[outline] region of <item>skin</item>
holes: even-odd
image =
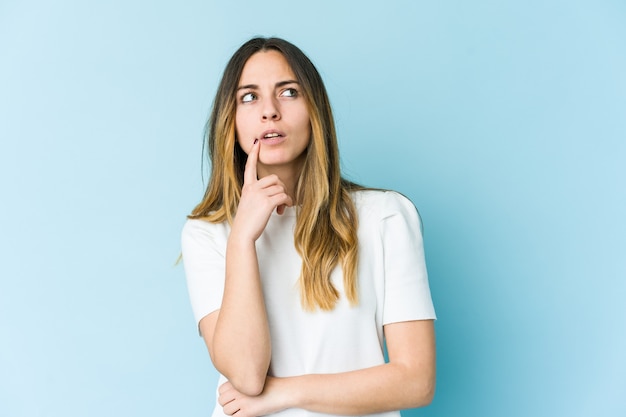
[[[241,77],[237,93],[236,128],[238,141],[243,150],[249,153],[256,139],[260,139],[261,145],[256,169],[260,178],[273,174],[277,175],[286,186],[289,195],[294,195],[295,185],[301,171],[306,155],[305,151],[310,141],[311,132],[309,115],[306,103],[301,94],[300,87],[293,72],[282,54],[273,50],[253,54],[245,65]],[[282,134],[280,138],[270,139],[263,138],[263,133],[269,130],[276,130]]]
[[[273,210],[282,213],[284,207],[293,205],[292,194],[305,157],[304,153],[310,139],[310,125],[308,112],[304,98],[300,96],[295,76],[282,55],[274,51],[254,54],[244,66],[237,93],[236,128],[239,145],[248,153],[241,198],[227,243],[225,288],[221,309],[200,320],[200,328],[215,366],[241,392],[248,395],[258,395],[264,387],[271,355],[270,334],[259,275],[255,242],[263,232]],[[282,138],[264,139],[263,134],[269,130],[281,131]]]
[[[241,393],[254,396],[262,392],[271,356],[271,347],[269,329],[259,274],[255,242],[262,233],[273,210],[281,207],[293,205],[292,199],[287,193],[285,186],[276,175],[270,174],[258,180],[256,167],[261,144],[257,141],[250,152],[246,166],[241,198],[228,241],[226,251],[226,272],[224,293],[221,308],[200,320],[200,329],[215,366]]]
[[[331,374],[315,374],[284,378],[268,377],[263,392],[257,396],[249,396],[242,393],[229,382],[220,386],[218,402],[223,406],[225,414],[239,417],[260,416],[290,408],[301,408],[315,412],[342,415],[360,415],[425,406],[432,402],[435,386],[435,352],[433,320],[424,320],[390,324],[385,326],[385,332],[390,362],[383,365],[350,372]]]
[[[306,148],[310,140],[310,122],[305,100],[299,93],[297,83],[285,83],[296,79],[282,55],[275,51],[254,53],[244,67],[237,96],[236,128],[239,145],[248,153],[241,198],[227,244],[225,289],[221,309],[201,319],[200,328],[215,366],[229,381],[220,387],[218,401],[228,416],[236,413],[237,417],[260,416],[290,408],[301,408],[316,412],[346,415],[359,415],[424,406],[432,400],[435,383],[435,340],[432,320],[402,322],[386,325],[384,329],[390,363],[374,367],[345,373],[306,375],[283,378],[267,377],[271,354],[271,341],[259,273],[255,242],[262,235],[272,212],[294,204],[292,196],[306,156]],[[269,129],[280,131],[284,138],[267,140],[259,137]]]

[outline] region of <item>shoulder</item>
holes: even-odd
[[[216,243],[221,241],[225,242],[228,236],[230,226],[226,222],[218,223],[214,223],[201,219],[187,219],[183,227],[181,235],[181,239],[183,247],[191,245],[204,244],[211,242]]]
[[[360,217],[366,216],[376,218],[380,220],[399,215],[405,217],[419,217],[416,207],[410,199],[398,192],[391,190],[377,190],[367,189],[352,192],[352,197]]]
[[[212,228],[213,224],[205,220],[201,219],[187,219],[183,226],[182,233],[183,238],[187,237],[191,237],[200,234],[209,233],[213,227]]]

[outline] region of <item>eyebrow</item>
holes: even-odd
[[[286,81],[281,81],[276,83],[275,86],[277,88],[282,87],[289,84],[299,84],[299,82],[295,80],[284,80]],[[246,85],[238,86],[237,91],[244,89],[250,89],[254,90],[259,88],[259,86],[255,84],[250,84]]]

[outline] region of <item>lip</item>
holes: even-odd
[[[269,140],[278,139],[286,136],[285,133],[276,129],[271,129],[264,131],[259,138],[263,140]],[[280,135],[278,137],[270,138],[265,138],[266,134],[267,136],[269,134],[276,134]]]

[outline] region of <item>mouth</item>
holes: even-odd
[[[272,139],[284,137],[285,135],[284,133],[273,129],[271,130],[264,131],[261,137],[263,139]]]

